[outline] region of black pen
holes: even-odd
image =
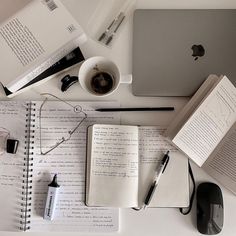
[[[167,152],[164,156],[161,162],[160,167],[159,165],[156,171],[156,175],[154,181],[149,189],[148,193],[147,194],[144,201],[144,208],[148,205],[149,205],[155,191],[162,174],[163,174],[165,170],[169,160],[169,151],[167,151]]]
[[[174,109],[174,107],[135,107],[131,108],[100,108],[96,109],[96,111],[103,112],[113,112],[130,111],[173,111]]]

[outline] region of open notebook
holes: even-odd
[[[154,193],[151,201],[149,207],[187,207],[189,203],[188,161],[186,157],[167,141],[163,135],[165,128],[158,126],[138,126],[118,125],[96,124],[88,128],[87,162],[86,187],[86,204],[89,206],[124,207],[142,207],[149,189],[152,184],[157,173],[157,169],[163,157],[164,153],[168,150],[170,151],[170,160],[162,177],[158,183],[157,189]]]
[[[119,114],[109,113],[105,114],[94,111],[92,107],[95,103],[79,103],[88,117],[75,132],[70,140],[60,145],[55,149],[46,155],[40,155],[40,132],[39,125],[41,124],[41,146],[46,149],[51,146],[72,128],[77,125],[81,118],[81,113],[74,113],[74,108],[60,101],[49,101],[44,104],[41,115],[41,122],[39,120],[39,110],[43,101],[30,102],[18,101],[2,101],[0,104],[0,139],[2,128],[9,130],[10,138],[19,139],[19,145],[16,155],[5,153],[0,156],[0,227],[0,231],[77,231],[104,232],[117,231],[119,226],[119,210],[112,208],[89,208],[84,205],[85,190],[86,136],[87,126],[99,122],[111,124],[120,122]],[[43,216],[49,182],[55,173],[57,174],[60,187],[54,221],[49,221],[43,220]],[[114,103],[105,103],[100,103],[103,107],[110,104],[114,107]],[[69,102],[74,106],[78,105],[78,102]]]

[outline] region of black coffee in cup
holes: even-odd
[[[98,72],[92,77],[91,82],[91,87],[94,92],[100,94],[105,94],[111,91],[114,85],[114,79],[112,75],[106,72]]]

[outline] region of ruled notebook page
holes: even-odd
[[[22,203],[21,198],[25,196],[21,194],[24,190],[22,188],[24,161],[25,155],[25,140],[27,106],[27,102],[13,101],[0,101],[0,144],[1,148],[0,161],[0,208],[0,231],[20,231],[21,226],[20,221],[24,219],[20,218],[21,214],[22,214],[21,209],[23,209],[21,205]],[[8,130],[9,134],[8,138],[20,140],[16,154],[12,154],[6,153],[6,145],[4,140],[6,140]]]
[[[30,231],[85,231],[102,232],[117,231],[119,226],[119,210],[114,208],[105,208],[87,207],[84,205],[85,195],[85,177],[86,155],[86,137],[87,127],[95,123],[119,124],[120,120],[119,113],[107,113],[95,112],[90,106],[95,104],[71,102],[71,104],[76,105],[78,104],[82,106],[88,117],[76,131],[70,140],[64,143],[46,155],[40,155],[39,141],[39,109],[42,102],[36,102],[35,111],[35,129],[34,138],[32,139],[34,148],[33,153],[33,165],[32,204],[32,214],[30,226]],[[43,146],[52,145],[70,129],[76,126],[81,118],[79,114],[74,113],[72,108],[60,102],[55,101],[53,102],[48,102],[43,109],[41,122],[43,131],[42,133],[42,142]],[[52,177],[57,172],[58,182],[60,186],[54,221],[47,221],[43,219],[44,210],[48,187]],[[108,103],[104,102],[103,107],[107,105],[114,106],[114,103]]]

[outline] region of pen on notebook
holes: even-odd
[[[103,112],[113,112],[130,111],[173,111],[174,109],[174,107],[135,107],[131,108],[100,108],[96,109],[96,111]]]
[[[144,208],[148,205],[149,205],[155,191],[162,174],[163,174],[165,170],[169,160],[169,151],[167,151],[167,152],[164,156],[161,162],[161,163],[156,170],[156,175],[153,182],[148,191],[144,201]]]

